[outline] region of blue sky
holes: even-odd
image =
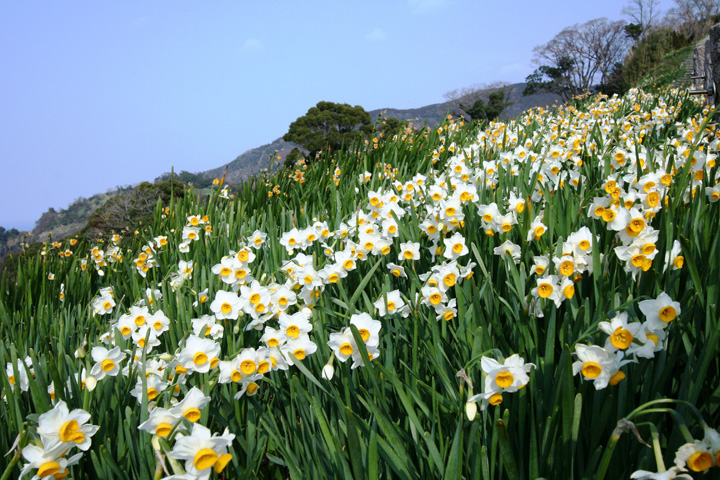
[[[75,199],[153,178],[171,169],[197,172],[224,165],[248,149],[266,144],[283,135],[291,122],[321,100],[361,105],[367,110],[382,108],[412,108],[443,101],[443,94],[451,89],[496,81],[521,82],[536,67],[531,63],[533,47],[547,42],[564,27],[600,17],[619,20],[626,1],[435,0],[359,1],[146,1],[99,2],[79,1],[1,2],[0,11],[0,226],[29,230],[48,207],[64,208]],[[661,0],[663,11],[672,5],[671,0]]]

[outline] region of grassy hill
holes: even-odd
[[[227,164],[227,172],[226,181],[235,184],[247,179],[267,169],[276,169],[282,166],[285,158],[296,145],[285,141],[280,138],[268,144],[246,151],[231,162]],[[425,124],[433,126],[441,123],[449,113],[453,113],[455,109],[453,102],[444,102],[411,109],[404,109],[386,108],[369,111],[373,122],[377,121],[380,115],[387,117],[393,117],[403,120],[411,121],[415,127],[421,127]],[[543,107],[562,104],[559,95],[549,93],[539,93],[527,96],[522,95],[525,86],[523,82],[504,87],[511,103],[501,114],[501,118],[506,119],[516,116],[525,111],[538,106]],[[225,170],[225,165],[212,169],[198,173],[210,178],[219,178]],[[497,89],[490,89],[478,96],[486,101],[491,93]]]
[[[552,111],[530,111],[516,121],[486,126],[448,122],[369,147],[337,151],[305,166],[294,176],[278,173],[240,185],[233,196],[218,187],[208,197],[171,195],[134,231],[75,244],[44,245],[44,253],[19,262],[12,282],[0,277],[0,380],[2,387],[0,443],[0,470],[10,479],[21,472],[72,474],[73,478],[152,478],[196,472],[213,479],[397,478],[506,479],[566,478],[627,479],[637,470],[658,471],[678,458],[693,469],[716,475],[717,436],[720,335],[717,301],[720,296],[720,263],[709,261],[720,248],[720,192],[714,182],[717,123],[708,109],[682,92],[645,93],[637,90],[616,99],[598,95]]]

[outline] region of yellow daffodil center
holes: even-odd
[[[298,326],[294,325],[287,326],[286,333],[289,337],[296,338],[299,336],[300,330]]]
[[[158,390],[154,388],[149,388],[147,392],[148,399],[151,400],[155,399],[159,394]]]
[[[109,372],[115,368],[115,362],[110,359],[106,359],[102,361],[101,365],[101,369],[105,372]]]
[[[668,323],[676,318],[676,312],[673,306],[664,306],[659,312],[659,317],[663,322]]]
[[[241,365],[240,368],[243,374],[246,375],[250,375],[254,373],[256,369],[256,365],[254,361],[249,359],[248,359],[241,361]]]
[[[495,381],[499,387],[503,388],[507,388],[512,385],[514,378],[513,374],[509,372],[501,372],[496,375]]]
[[[305,358],[306,354],[305,350],[301,348],[297,348],[293,353],[295,357],[299,360],[303,360]]]
[[[632,344],[633,338],[632,333],[628,330],[622,327],[618,327],[613,333],[610,338],[612,345],[621,350],[625,350]]]
[[[613,386],[617,385],[619,383],[626,378],[626,374],[621,371],[617,371],[609,380],[609,384]]]
[[[369,330],[365,329],[359,329],[358,331],[363,341],[363,342],[367,342],[370,337],[370,333]]]
[[[437,305],[441,302],[442,298],[442,296],[438,293],[434,293],[430,295],[429,300],[432,305]]]
[[[271,363],[266,360],[262,361],[258,364],[257,372],[261,374],[265,374],[270,368],[270,364]]]
[[[203,352],[198,352],[194,354],[193,358],[193,362],[198,366],[204,365],[208,360],[208,356]]]
[[[221,309],[222,313],[227,314],[228,314],[232,311],[232,307],[231,304],[227,303],[223,303],[221,306]]]
[[[602,372],[602,368],[597,362],[588,361],[583,364],[581,370],[582,374],[587,378],[592,379],[597,378]]]
[[[353,351],[353,348],[351,344],[346,342],[341,345],[339,349],[340,353],[347,356],[352,355]]]
[[[43,463],[40,467],[37,472],[37,477],[44,478],[49,476],[54,475],[60,471],[60,467],[59,463],[53,461],[49,462]]]
[[[572,299],[575,293],[575,290],[574,285],[570,284],[563,289],[563,295],[568,299]]]
[[[675,268],[679,269],[683,267],[684,263],[684,257],[682,256],[678,256],[673,260],[673,264]]]
[[[71,442],[74,438],[78,432],[79,428],[79,423],[75,420],[71,420],[64,423],[61,427],[59,431],[59,437],[62,442]]]
[[[192,408],[188,408],[183,414],[184,419],[185,418],[192,423],[196,422],[200,419],[201,415],[201,413],[199,409],[194,407],[190,407]]]
[[[569,260],[566,260],[561,263],[560,268],[560,273],[564,276],[568,276],[572,275],[573,272],[575,267],[573,262]]]
[[[202,449],[194,456],[193,463],[196,469],[201,471],[209,468],[214,465],[219,458],[217,454],[214,450],[207,448]]]
[[[217,461],[216,461],[214,465],[214,469],[215,473],[221,473],[229,462],[232,460],[232,455],[228,453],[226,453],[219,457]],[[249,387],[248,385],[248,389],[249,391]]]
[[[696,472],[701,472],[707,470],[712,467],[713,463],[712,456],[707,452],[694,452],[688,459],[687,464],[690,469]]]
[[[538,295],[542,298],[548,298],[553,292],[553,286],[547,283],[544,283],[538,286]]]
[[[164,422],[157,425],[155,432],[156,435],[162,438],[167,437],[172,430],[172,425]]]
[[[135,319],[134,321],[136,325],[141,326],[145,324],[146,320],[144,316],[142,315],[138,315]]]
[[[489,399],[489,403],[494,406],[496,406],[502,403],[503,399],[501,394],[499,393],[494,393]]]

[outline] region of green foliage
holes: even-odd
[[[166,205],[170,203],[171,195],[178,199],[184,198],[185,192],[185,185],[179,181],[166,180],[158,183],[143,182],[131,191],[108,199],[103,205],[92,213],[85,228],[81,231],[80,236],[95,237],[99,235],[107,235],[124,231],[132,231],[152,221],[155,208],[158,202]]]
[[[303,158],[303,153],[297,148],[293,148],[290,152],[286,157],[284,163],[284,168],[293,168],[299,159]]]
[[[375,130],[380,133],[383,138],[388,139],[392,139],[396,135],[397,135],[401,132],[408,126],[409,122],[405,120],[401,120],[394,117],[383,117],[379,119],[375,126]]]
[[[321,101],[316,106],[309,109],[305,116],[300,117],[291,124],[288,131],[283,137],[284,141],[292,142],[301,146],[310,152],[310,157],[314,158],[321,150],[329,150],[334,151],[339,149],[344,145],[348,146],[362,139],[372,128],[370,115],[360,106],[353,107],[348,104],[339,104],[331,102]]]
[[[188,185],[193,185],[196,189],[200,189],[210,187],[213,183],[213,179],[196,173],[192,173],[184,170],[179,173],[174,173],[174,179]],[[168,172],[155,179],[155,182],[165,181],[169,181],[171,176],[171,172]]]
[[[621,79],[622,91],[626,91],[628,89],[638,85],[640,81],[654,70],[667,54],[682,48],[688,46],[688,38],[681,34],[670,28],[658,28],[647,34],[646,37],[638,42],[626,58],[620,75]]]
[[[533,73],[526,77],[526,86],[523,92],[525,96],[544,91],[558,94],[565,100],[569,99],[573,90],[569,74],[574,64],[573,60],[568,57],[561,57],[552,65],[542,65],[536,69]]]
[[[17,263],[15,281],[0,280],[0,385],[2,389],[0,443],[0,471],[16,478],[24,461],[14,454],[27,445],[38,416],[53,407],[47,386],[72,409],[85,408],[100,428],[72,473],[72,478],[160,478],[163,466],[176,475],[183,463],[170,460],[174,438],[160,439],[137,429],[148,417],[147,391],[137,400],[128,391],[148,377],[140,362],[124,361],[129,374],[101,379],[94,390],[84,388],[74,375],[92,370],[91,349],[108,330],[121,350],[135,349],[133,339],[123,339],[116,327],[119,317],[147,295],[147,289],[161,289],[150,311],[162,310],[170,320],[169,329],[139,360],[175,357],[192,331],[192,320],[208,313],[216,292],[231,290],[212,270],[228,252],[243,249],[256,229],[268,234],[248,269],[263,286],[283,284],[288,278],[284,267],[292,255],[278,241],[284,233],[325,221],[332,231],[372,210],[370,197],[398,190],[395,182],[419,186],[420,174],[427,190],[440,175],[449,183],[438,195],[475,185],[474,198],[462,204],[462,233],[470,252],[457,263],[477,262],[445,292],[456,302],[457,314],[447,322],[421,301],[428,281],[419,278],[445,260],[431,256],[438,245],[421,232],[430,190],[417,191],[411,201],[397,200],[405,209],[389,256],[366,254],[339,282],[324,284],[312,301],[312,337],[319,350],[289,369],[267,372],[255,394],[235,399],[239,384],[219,382],[217,369],[174,377],[182,396],[194,385],[212,398],[198,421],[215,433],[232,432],[231,462],[221,474],[210,473],[210,478],[473,479],[628,478],[635,469],[655,470],[654,450],[615,430],[617,421],[628,418],[668,461],[687,433],[702,437],[702,424],[694,419],[690,401],[714,427],[718,419],[720,263],[711,261],[720,249],[720,203],[709,202],[701,180],[693,197],[689,192],[696,182],[682,152],[710,142],[701,106],[687,96],[655,97],[640,94],[620,100],[579,101],[556,117],[535,113],[502,128],[467,123],[407,132],[367,150],[341,148],[306,166],[302,183],[284,170],[242,183],[233,199],[217,190],[205,198],[175,191],[168,210],[159,208],[123,246],[124,260],[107,263],[99,275],[87,253],[95,243],[76,244],[71,257],[62,257],[47,243],[47,256],[29,256]],[[605,196],[612,152],[621,137],[634,139],[649,152],[643,173],[657,171],[665,160],[676,166],[659,212],[647,222],[660,232],[651,268],[632,276],[616,256],[617,239],[604,220],[589,217],[592,199]],[[627,376],[620,384],[596,391],[591,381],[573,376],[574,346],[578,343],[602,344],[609,338],[596,327],[619,311],[641,321],[638,303],[664,291],[682,304],[682,313],[667,327],[662,352],[622,367]],[[558,305],[532,296],[538,276],[531,269],[537,255],[560,256],[569,235],[582,225],[592,229],[592,271],[572,279],[575,294]],[[472,421],[465,414],[470,387],[457,374],[462,368],[474,382],[474,393],[484,393],[481,357],[506,357],[515,352],[533,364],[526,387],[504,395],[502,405],[481,407]],[[335,359],[333,379],[320,378],[332,354],[327,337],[347,326],[350,315],[364,311],[382,320],[378,356],[371,361],[357,328],[351,332],[365,366],[356,369]],[[247,328],[250,316],[217,321],[225,329],[218,341],[224,363],[245,349],[259,347],[262,332]],[[520,144],[537,156],[497,170],[495,185],[444,175],[459,157],[474,178]],[[577,186],[539,181],[536,166],[556,165],[548,152],[574,148],[568,138],[575,133],[587,135],[571,158],[558,165],[562,173],[583,173]],[[325,249],[363,248],[355,231],[331,236],[304,249],[306,266],[319,270],[333,263]],[[489,237],[480,207],[493,203],[518,221],[508,230]],[[379,315],[372,302],[398,289],[410,307],[409,315]],[[156,267],[140,276],[133,260],[158,235],[166,235],[168,244],[154,252]],[[623,127],[627,121],[662,105],[676,113],[664,125]],[[178,248],[190,216],[207,216],[209,226],[185,253]],[[118,306],[107,316],[94,315],[88,307],[103,287],[112,287]],[[28,356],[35,370],[26,393],[10,382],[13,365]],[[663,258],[675,238],[681,239],[686,265],[675,269]],[[416,261],[398,260],[398,242],[421,242],[422,256]],[[583,130],[574,122],[602,110],[614,120]],[[194,271],[179,287],[170,285],[180,260],[194,262]],[[522,245],[519,262],[492,252],[506,240]],[[526,239],[536,215],[549,227],[539,239]],[[165,409],[176,399],[172,384],[152,401]],[[516,191],[527,204],[523,211],[508,208],[508,194]],[[409,278],[389,274],[390,261],[404,264]],[[701,126],[692,146],[684,133],[694,122]],[[631,179],[624,184],[629,192],[642,192]],[[193,304],[206,289],[209,302]],[[107,251],[111,243],[99,237],[96,243]],[[160,372],[169,380],[174,363]],[[169,186],[156,197],[168,201]],[[614,179],[624,178],[626,171],[618,168]],[[475,148],[480,135],[487,148]]]
[[[482,99],[477,99],[469,108],[460,103],[460,108],[466,112],[470,116],[472,120],[479,121],[492,121],[498,118],[502,111],[513,103],[509,102],[508,97],[505,91],[502,89],[492,93],[489,96],[487,105],[486,106]]]
[[[644,30],[643,25],[631,23],[624,27],[626,35],[636,41],[640,38]]]

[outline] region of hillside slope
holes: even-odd
[[[282,165],[286,156],[296,145],[278,138],[271,143],[246,151],[227,164],[227,173],[225,181],[232,184],[246,179],[262,171],[266,168],[271,169],[271,158],[275,158],[272,162],[273,170]],[[453,102],[443,102],[410,109],[385,108],[368,111],[374,123],[380,115],[410,121],[416,126],[439,124],[447,114],[456,111]],[[562,101],[558,95],[550,93],[538,93],[527,96],[522,95],[526,83],[516,83],[504,87],[511,103],[501,114],[501,119],[507,119],[519,115],[523,112],[532,108],[559,105]],[[225,165],[198,173],[209,178],[219,178],[224,173]],[[488,96],[497,89],[489,89],[479,96],[487,102]]]

